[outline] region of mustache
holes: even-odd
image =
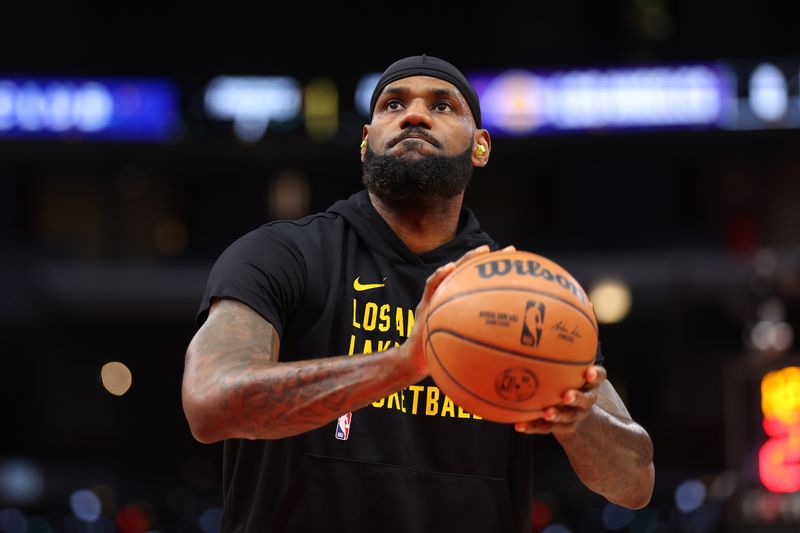
[[[393,146],[406,139],[412,137],[421,138],[438,148],[441,148],[441,144],[431,135],[426,130],[419,128],[408,128],[390,141],[388,146]]]

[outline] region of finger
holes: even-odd
[[[549,408],[545,411],[544,420],[552,424],[570,424],[581,418],[581,410],[579,410],[574,408],[561,407],[557,408]]]
[[[456,267],[457,267],[468,261],[473,258],[490,252],[490,249],[488,245],[482,245],[478,247],[469,251],[456,261]]]
[[[435,291],[445,278],[456,268],[456,264],[453,261],[438,268],[426,281],[426,285],[424,291],[422,301],[429,301]]]
[[[592,389],[581,391],[572,389],[567,391],[562,398],[565,406],[583,410],[587,410],[590,409],[597,399],[597,392],[592,388]]]
[[[529,434],[546,434],[551,432],[553,428],[553,424],[541,419],[531,420],[533,421],[521,422],[515,423],[515,430],[520,433]]]
[[[502,249],[501,251],[505,252],[508,251],[516,251],[516,247],[513,245],[509,245]]]
[[[592,365],[585,371],[584,378],[586,383],[592,386],[592,388],[599,386],[601,383],[607,379],[607,372],[605,368],[601,366],[597,365]]]

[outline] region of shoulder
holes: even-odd
[[[294,240],[312,237],[316,234],[320,234],[332,231],[343,222],[342,216],[328,212],[320,212],[295,220],[280,220],[267,223],[251,231],[240,238],[246,240]]]
[[[291,263],[297,265],[304,271],[311,265],[324,261],[334,250],[341,249],[347,230],[347,225],[343,217],[334,213],[325,212],[313,214],[296,220],[282,220],[267,223],[239,237],[222,254],[237,261],[245,261],[255,265],[273,264],[277,265]]]

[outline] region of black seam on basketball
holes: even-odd
[[[481,396],[464,386],[459,380],[455,378],[443,364],[430,340],[430,336],[429,335],[427,342],[440,367],[459,388],[480,401],[502,409],[524,413],[529,413],[533,414],[541,412],[541,409],[523,409],[497,403]]]
[[[546,363],[574,366],[590,365],[594,362],[595,357],[586,361],[565,361],[545,356],[529,354],[520,352],[479,340],[468,337],[452,330],[440,328],[432,331],[428,330],[428,340],[436,333],[446,333],[465,341],[484,347],[492,349],[509,354]]]
[[[551,293],[535,289],[500,286],[498,287],[489,287],[477,289],[470,289],[462,291],[451,297],[443,301],[429,311],[428,317],[441,307],[452,301],[468,295],[484,292],[495,291],[512,291],[532,293],[545,296],[561,302],[571,307],[584,316],[593,328],[596,334],[599,333],[597,327],[591,317],[582,309],[569,301]]]

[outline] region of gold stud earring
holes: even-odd
[[[366,150],[367,146],[367,142],[366,138],[364,139],[363,139],[360,145],[361,150]]]
[[[480,143],[476,149],[476,154],[479,156],[481,156],[486,153],[487,150],[486,149],[484,145],[481,144]]]

